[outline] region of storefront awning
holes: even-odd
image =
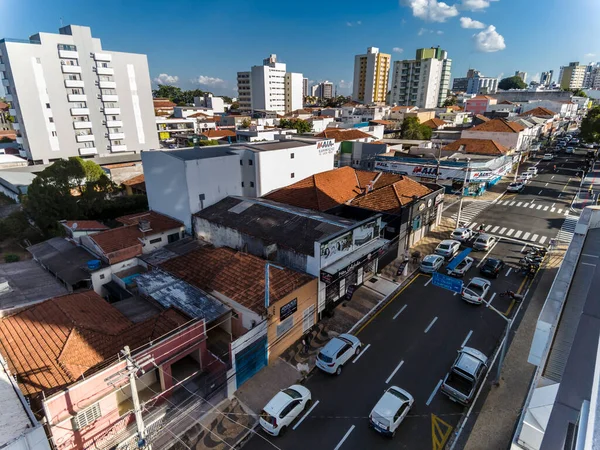
[[[332,275],[337,275],[342,270],[352,265],[357,264],[359,265],[364,262],[376,256],[373,254],[380,250],[383,246],[389,242],[389,240],[381,238],[377,238],[349,255],[322,269],[323,272],[326,272]]]

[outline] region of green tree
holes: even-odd
[[[301,119],[280,119],[279,124],[280,127],[286,129],[296,129],[298,134],[308,133],[308,132],[312,131],[312,123]]]
[[[420,124],[418,117],[407,117],[402,121],[401,132],[401,138],[405,139],[416,140],[427,140],[431,138],[432,134],[432,129],[424,125]]]
[[[177,103],[175,99],[181,98],[182,92],[181,88],[175,86],[165,85],[160,85],[159,83],[157,89],[153,90],[152,93],[154,98],[166,98],[176,103]]]
[[[444,107],[454,106],[457,105],[457,97],[455,96],[451,96],[447,97],[443,104]]]
[[[250,127],[251,123],[249,119],[248,118],[244,118],[240,125],[240,128],[246,129]]]
[[[575,89],[571,90],[574,96],[583,97],[587,98],[588,97],[586,93],[581,89]]]
[[[324,106],[327,107],[339,107],[343,105],[343,104],[352,100],[348,95],[348,97],[340,95],[341,96],[333,97],[331,98],[326,101]]]
[[[200,140],[195,144],[198,146],[210,146],[219,145],[219,142],[216,140]]]
[[[231,104],[230,110],[235,110],[239,109],[239,102],[237,101],[233,102]]]
[[[580,130],[581,131],[580,136],[584,141],[591,143],[596,142],[600,142],[600,106],[595,106],[589,110],[587,114],[583,119],[581,123]]]
[[[498,84],[498,88],[503,90],[518,89],[523,89],[527,87],[527,85],[520,77],[516,76],[511,76],[513,77],[508,77],[501,80]]]
[[[223,95],[221,96],[224,101],[224,102],[229,104],[233,103],[233,102],[232,98],[228,96]]]
[[[0,139],[0,143],[10,143],[14,142],[13,140],[5,136]]]

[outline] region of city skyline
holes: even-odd
[[[110,50],[148,54],[152,83],[172,84],[185,89],[199,88],[223,95],[236,96],[236,74],[255,64],[268,54],[275,53],[290,71],[302,73],[309,79],[309,87],[323,80],[331,80],[339,94],[351,95],[354,56],[372,46],[392,55],[392,61],[413,58],[417,48],[442,46],[453,61],[452,78],[464,76],[468,68],[475,68],[490,77],[510,76],[516,70],[527,71],[530,80],[539,81],[540,72],[552,70],[558,75],[559,67],[575,61],[585,64],[600,59],[600,44],[592,37],[592,18],[600,14],[600,5],[588,0],[576,0],[566,9],[527,7],[536,15],[519,14],[509,0],[458,0],[445,3],[434,0],[403,0],[384,3],[369,11],[350,6],[341,12],[332,4],[319,4],[319,15],[307,4],[300,10],[292,10],[270,1],[250,5],[233,0],[226,11],[217,6],[185,1],[178,2],[186,17],[198,16],[199,20],[180,23],[170,31],[157,2],[133,2],[122,4],[116,1],[105,2],[102,7],[60,0],[49,3],[38,0],[27,0],[9,8],[7,2],[0,2],[0,15],[12,17],[0,32],[0,37],[23,39],[39,31],[55,33],[62,24],[89,26]],[[309,39],[296,39],[299,33],[309,36],[328,29],[337,35],[320,51],[326,33],[312,46]],[[578,27],[548,36],[547,22],[567,23],[570,18],[578,21]],[[232,32],[227,23],[233,10],[244,10],[244,29]],[[552,47],[552,51],[537,52],[530,47],[539,41]],[[586,8],[586,15],[576,16],[577,6]],[[531,36],[547,36],[545,42]],[[32,9],[39,13],[32,17]]]

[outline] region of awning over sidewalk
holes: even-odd
[[[377,238],[351,254],[322,269],[322,271],[332,275],[338,275],[339,272],[348,271],[375,257],[376,255],[382,247],[390,241],[382,238]],[[342,274],[339,276],[343,276],[346,274]]]

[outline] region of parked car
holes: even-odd
[[[446,271],[448,275],[456,277],[464,277],[465,273],[471,268],[474,262],[473,258],[466,256],[454,269]]]
[[[439,255],[435,255],[431,254],[424,257],[420,265],[421,272],[426,273],[432,273],[437,271],[443,265],[444,261],[444,257]]]
[[[577,138],[573,138],[570,142],[570,144],[574,145],[578,145],[580,142],[581,141]]]
[[[311,392],[305,387],[301,385],[293,385],[278,392],[267,404],[261,412],[259,422],[262,428],[268,433],[274,436],[279,436],[283,435],[289,426],[312,401]]]
[[[480,268],[480,273],[483,275],[495,278],[497,278],[499,274],[506,265],[504,261],[500,259],[488,258],[484,264]]]
[[[410,410],[415,400],[407,391],[396,386],[390,386],[384,393],[372,410],[369,416],[369,425],[380,433],[390,437],[394,437],[398,428]]]
[[[316,361],[316,366],[325,372],[338,375],[342,374],[342,367],[354,356],[360,354],[361,342],[356,336],[348,334],[341,334],[329,341],[321,350],[317,356]]]
[[[531,180],[533,177],[533,175],[531,173],[527,172],[522,172],[519,176],[519,178],[527,181]]]
[[[441,386],[441,391],[454,401],[466,405],[472,402],[479,384],[485,376],[485,369],[488,363],[488,358],[480,351],[470,347],[464,347],[458,351],[458,356],[449,372],[446,376]]]
[[[491,287],[491,282],[483,278],[475,277],[471,279],[466,287],[463,287],[461,294],[462,299],[470,303],[477,304],[482,304],[485,300],[485,298]]]
[[[452,257],[459,251],[460,247],[460,242],[455,240],[442,240],[435,249],[435,253],[448,259]]]
[[[592,143],[585,143],[584,142],[583,147],[588,149],[592,149],[594,148],[594,144]]]
[[[454,240],[464,242],[468,241],[474,234],[473,230],[465,227],[461,227],[454,230],[451,235],[452,240]]]
[[[551,153],[545,153],[543,157],[543,160],[546,161],[552,161],[554,159],[554,155]]]
[[[538,170],[537,167],[533,166],[528,168],[527,167],[527,172],[531,174],[532,176],[536,176],[538,174]]]
[[[487,234],[482,234],[477,237],[473,244],[473,249],[477,250],[486,251],[492,246],[496,239],[492,236]]]
[[[567,142],[565,141],[559,141],[557,145],[560,147],[565,147],[567,146]]]
[[[523,182],[513,182],[512,184],[511,182],[507,188],[508,193],[509,192],[515,192],[519,193],[524,189],[525,185]]]
[[[567,147],[566,150],[566,154],[573,154],[574,152],[574,147]]]

